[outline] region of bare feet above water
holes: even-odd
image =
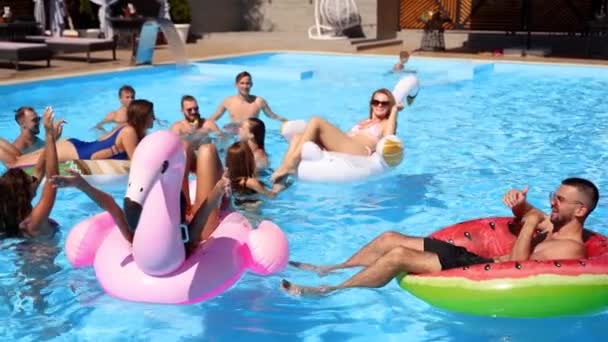
[[[310,271],[315,273],[320,277],[324,277],[331,273],[333,273],[333,269],[329,266],[320,266],[312,264],[294,261],[288,261],[289,265],[302,270]]]
[[[314,296],[323,295],[333,291],[337,288],[336,287],[330,286],[324,286],[314,287],[302,286],[292,283],[287,280],[283,279],[280,286],[284,291],[291,295],[296,296]]]

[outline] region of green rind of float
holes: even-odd
[[[476,281],[460,277],[432,277],[400,275],[397,279],[400,287],[432,305],[444,309],[456,312],[476,315],[502,317],[540,317],[574,315],[588,314],[598,312],[608,308],[608,275],[585,275],[573,276],[541,275],[522,278],[511,278]]]
[[[69,175],[66,170],[69,169],[74,169],[78,170],[78,169],[77,165],[73,162],[63,162],[58,164],[58,170],[60,175]],[[27,168],[23,168],[23,169],[28,175],[32,175],[33,171],[33,167],[25,167]]]

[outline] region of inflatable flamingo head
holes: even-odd
[[[138,145],[135,151],[132,159],[128,182],[128,186],[124,200],[124,209],[130,226],[134,229],[136,228],[142,211],[142,207],[150,191],[157,181],[173,180],[182,178],[184,173],[185,163],[185,153],[182,146],[180,138],[175,134],[169,131],[157,131],[145,137]]]

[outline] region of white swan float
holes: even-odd
[[[369,156],[360,156],[322,150],[318,145],[312,142],[307,142],[302,146],[301,160],[297,172],[299,179],[316,182],[345,182],[363,179],[375,174],[379,174],[400,164],[404,156],[404,145],[401,139],[393,134],[379,140],[374,153]],[[419,81],[415,75],[407,75],[400,79],[392,91],[395,99],[403,101],[408,97],[416,97],[419,90]],[[306,126],[307,122],[303,120],[286,121],[281,128],[281,133],[289,142],[295,134],[301,134]]]

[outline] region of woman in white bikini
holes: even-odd
[[[374,151],[377,144],[384,136],[395,134],[397,125],[397,112],[404,107],[401,103],[397,104],[393,95],[389,90],[384,88],[375,91],[372,95],[370,102],[370,111],[369,118],[360,122],[347,133],[343,132],[334,125],[319,117],[313,117],[308,123],[302,134],[294,136],[287,151],[282,163],[273,174],[271,178],[274,182],[287,175],[295,172],[299,163],[303,144],[307,142],[312,141],[328,151],[338,152],[356,155],[371,155]]]

